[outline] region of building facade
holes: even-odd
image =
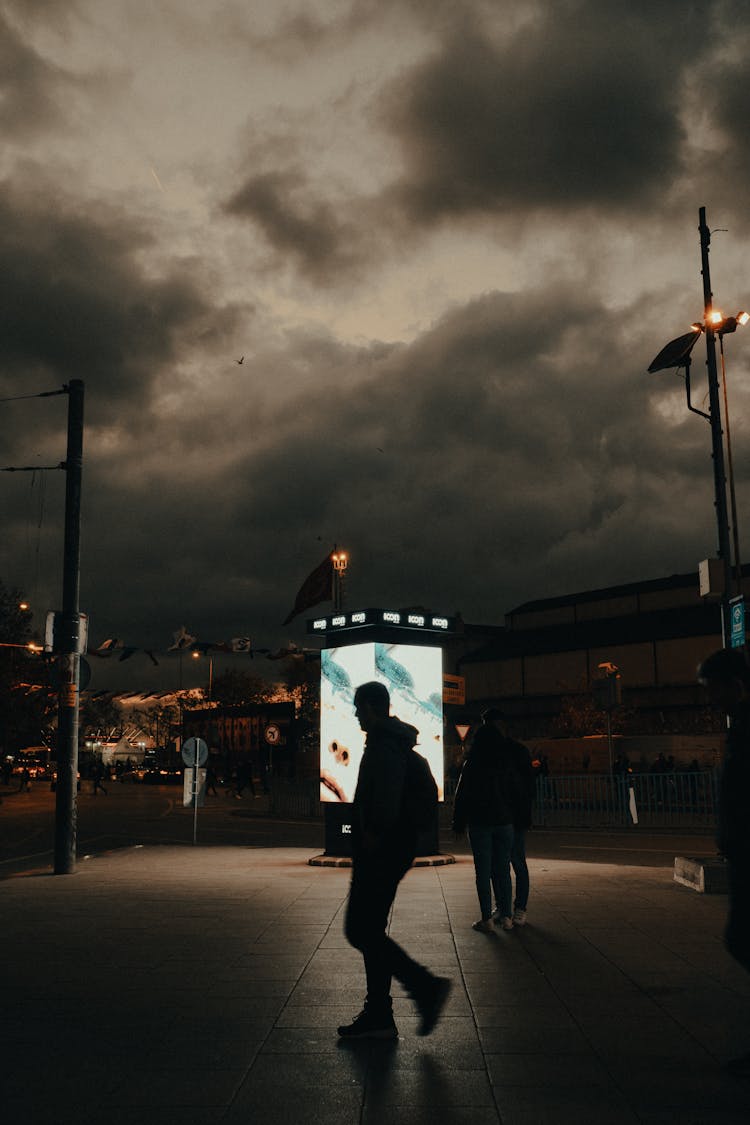
[[[691,752],[716,755],[724,726],[723,717],[709,709],[695,675],[698,663],[722,644],[720,604],[701,598],[696,572],[525,603],[506,615],[505,626],[490,642],[457,658],[457,670],[465,677],[467,709],[475,718],[485,706],[498,705],[508,714],[515,735],[528,741],[602,733],[607,718],[592,703],[593,686],[614,666],[619,674],[621,704],[613,714],[614,730],[643,753],[668,747],[683,756]],[[743,587],[750,588],[750,568],[743,568]]]

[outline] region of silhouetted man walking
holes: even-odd
[[[355,713],[367,737],[352,808],[353,817],[352,832],[353,870],[345,924],[346,939],[363,954],[367,981],[367,995],[363,1011],[350,1024],[338,1027],[338,1034],[345,1038],[396,1038],[398,1033],[393,1016],[390,988],[393,975],[407,988],[422,1018],[417,1034],[428,1035],[436,1025],[450,992],[451,981],[437,976],[415,961],[386,934],[388,917],[400,881],[411,865],[416,854],[417,830],[408,814],[405,801],[409,761],[418,733],[415,728],[390,715],[390,698],[386,686],[373,680],[358,687],[354,697]]]

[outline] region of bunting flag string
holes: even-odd
[[[173,644],[164,650],[160,650],[127,644],[120,638],[107,638],[98,648],[89,650],[89,655],[104,658],[116,657],[119,663],[129,659],[136,653],[141,652],[147,655],[154,665],[160,665],[157,657],[180,655],[186,652],[193,653],[208,654],[213,652],[234,655],[248,655],[251,659],[258,655],[268,655],[271,651],[267,648],[254,648],[250,636],[237,636],[224,641],[201,641],[190,633],[184,625],[173,634]],[[281,655],[290,655],[298,649],[294,648],[281,653]]]

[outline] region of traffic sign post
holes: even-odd
[[[199,798],[205,790],[206,770],[202,768],[208,760],[208,747],[206,741],[200,738],[192,737],[185,741],[181,754],[186,767],[184,804],[188,807],[191,803],[194,809],[193,832],[193,845],[197,844],[197,814]]]
[[[730,620],[731,624],[730,637],[730,648],[742,648],[745,644],[745,616],[744,597],[741,595],[730,600]]]

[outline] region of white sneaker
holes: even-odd
[[[472,928],[477,931],[487,933],[493,932],[492,919],[482,919],[472,924]]]
[[[518,926],[522,926],[526,924],[526,910],[515,909],[512,920],[514,924]]]
[[[494,924],[506,931],[509,931],[513,929],[513,919],[508,916],[503,917],[497,913],[494,917]]]

